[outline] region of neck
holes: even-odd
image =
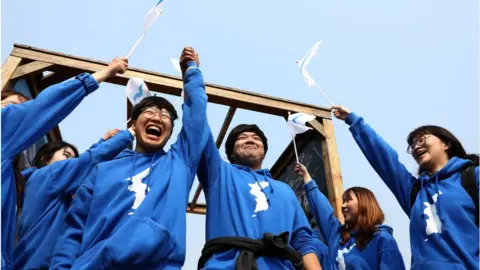
[[[440,161],[435,162],[432,166],[431,165],[429,169],[426,170],[430,173],[433,174],[439,171],[447,164],[449,160],[448,158],[445,158]]]

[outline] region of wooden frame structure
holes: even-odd
[[[206,92],[209,102],[228,106],[229,109],[220,132],[216,140],[217,148],[221,145],[237,108],[288,118],[288,112],[303,112],[313,115],[317,118],[309,122],[316,132],[321,133],[323,159],[328,189],[329,199],[338,217],[342,217],[341,212],[341,196],[343,192],[343,187],[332,120],[329,109],[307,104],[213,84],[206,84]],[[15,81],[21,79],[27,79],[32,95],[35,96],[48,86],[58,83],[84,72],[95,72],[104,68],[108,63],[46,50],[19,44],[15,44],[13,50],[2,67],[1,78],[2,91],[8,87],[14,85]],[[125,85],[131,77],[140,77],[147,83],[151,91],[180,96],[183,82],[181,78],[135,68],[130,68],[123,74],[119,74],[107,81],[114,84]],[[197,203],[201,190],[200,185],[188,207],[187,212],[201,214],[206,214],[206,205]],[[280,158],[272,169],[272,174],[275,175],[275,169],[281,168],[283,163],[290,157],[287,150]],[[58,127],[49,136],[49,140],[61,139],[61,135]],[[127,119],[131,116],[131,105],[127,100]],[[50,71],[49,75],[44,75],[44,71]]]

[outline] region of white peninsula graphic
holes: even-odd
[[[265,194],[262,192],[262,188],[263,189],[269,185],[269,183],[265,181],[261,181],[263,182],[253,183],[255,184],[249,184],[250,188],[251,188],[250,193],[251,194],[255,197],[256,205],[254,213],[251,217],[256,217],[256,213],[260,211],[264,211],[268,210],[269,206]]]
[[[344,255],[350,252],[356,245],[356,243],[349,247],[351,248],[346,248],[340,249],[337,251],[337,255],[336,260],[338,263],[339,270],[346,270],[346,267]]]
[[[441,234],[442,232],[442,224],[440,219],[437,213],[436,203],[439,195],[443,195],[441,191],[438,192],[440,193],[436,193],[432,196],[433,204],[431,204],[428,202],[424,202],[425,207],[424,212],[424,214],[428,217],[426,220],[426,234],[427,236],[434,233]],[[426,242],[429,239],[425,239]]]
[[[145,193],[146,185],[141,181],[146,177],[147,177],[150,171],[150,168],[147,168],[147,169],[139,173],[132,178],[132,182],[128,187],[128,189],[132,192],[134,192],[135,198],[132,208],[134,210],[138,208],[145,198],[146,194]],[[134,211],[132,211],[127,215],[132,215]],[[131,178],[128,178],[125,180],[130,181]],[[150,188],[148,188],[148,191],[150,191]]]

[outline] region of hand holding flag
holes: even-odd
[[[313,57],[314,56],[315,56],[322,41],[318,41],[310,50],[301,60],[297,61],[297,64],[299,68],[301,74],[305,81],[309,87],[316,86],[331,105],[333,106],[333,104],[323,91],[313,79],[308,72],[306,68],[310,62]]]

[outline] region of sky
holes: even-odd
[[[310,63],[309,72],[334,103],[344,105],[363,117],[399,154],[400,161],[413,173],[417,168],[413,158],[406,153],[406,138],[409,132],[420,125],[435,124],[451,130],[461,141],[468,152],[478,153],[479,145],[479,10],[478,1],[412,0],[318,1],[314,0],[276,1],[169,0],[164,5],[164,13],[154,25],[130,59],[130,66],[173,75],[177,75],[168,59],[179,56],[184,46],[192,46],[199,52],[204,81],[327,107],[328,103],[315,88],[308,88],[300,76],[295,61],[300,59],[318,40],[324,40],[317,54]],[[2,1],[1,59],[3,64],[16,42],[46,49],[104,61],[126,55],[142,32],[144,14],[158,1],[154,0],[133,1],[87,0],[79,2],[56,0],[36,1]],[[373,191],[386,215],[386,224],[392,226],[406,265],[410,265],[408,218],[402,211],[393,195],[369,165],[343,122],[334,120],[336,138],[345,189],[352,186],[365,186]],[[119,128],[127,120],[124,87],[103,83],[99,90],[87,97],[81,105],[59,125],[64,139],[84,151],[112,128]],[[243,123],[256,123],[265,131],[270,147],[263,167],[270,168],[290,140],[283,118],[238,109],[230,127]],[[188,214],[187,219],[187,255],[184,269],[195,269],[205,240],[205,216]],[[214,135],[218,134],[228,107],[209,104],[208,117]],[[167,96],[172,102],[177,97]],[[177,123],[175,130],[181,129]]]

